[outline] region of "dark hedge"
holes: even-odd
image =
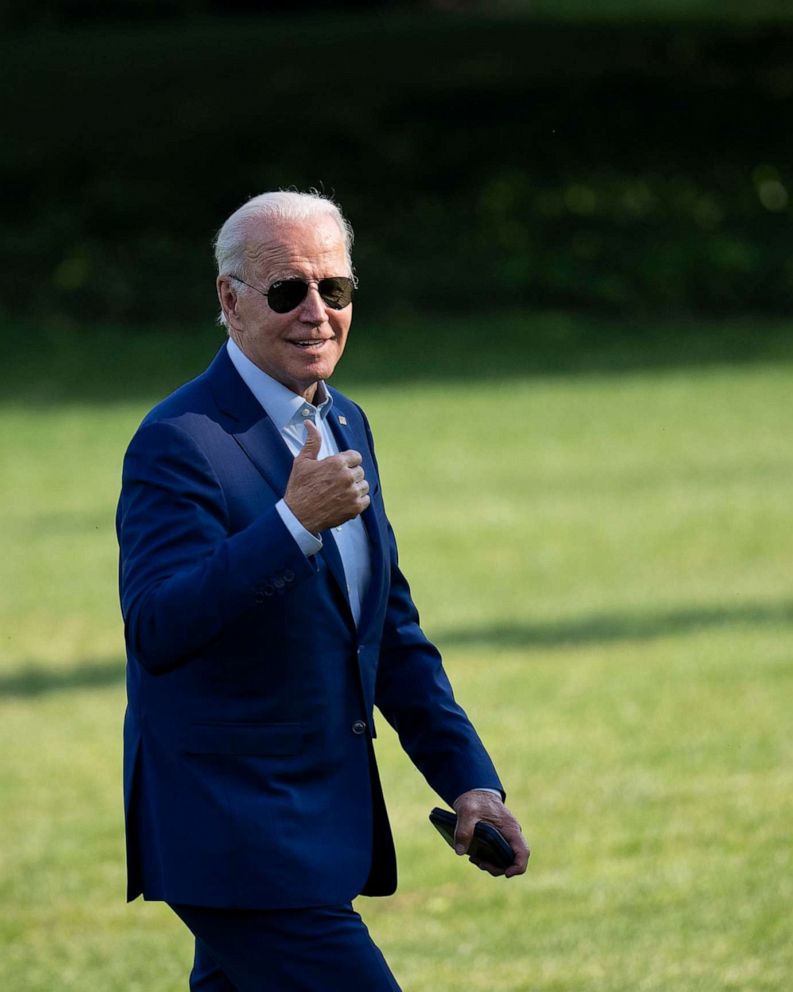
[[[793,261],[790,253],[793,26],[782,24],[561,24],[453,15],[383,15],[283,18],[63,32],[19,37],[3,43],[0,78],[13,95],[0,148],[0,175],[7,200],[0,229],[2,302],[7,314],[133,321],[196,320],[215,310],[210,240],[221,220],[250,194],[278,186],[319,187],[336,194],[356,228],[360,302],[372,312],[512,306],[565,307],[617,314],[786,312],[793,303]]]

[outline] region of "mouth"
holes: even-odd
[[[321,339],[314,339],[294,340],[290,341],[291,344],[304,351],[311,353],[316,353],[321,351],[334,338],[325,338]]]

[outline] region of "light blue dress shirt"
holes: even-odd
[[[227,346],[229,357],[242,378],[278,430],[293,456],[299,453],[306,439],[305,420],[311,419],[321,435],[320,459],[339,453],[338,445],[327,420],[334,401],[321,380],[318,384],[313,405],[264,372],[247,357],[232,339],[228,339]],[[342,561],[351,611],[356,624],[360,621],[361,606],[371,576],[371,561],[368,537],[362,520],[359,516],[333,529],[333,535]],[[307,530],[297,519],[282,498],[276,505],[276,510],[304,554],[309,557],[318,553],[322,547],[322,540]]]

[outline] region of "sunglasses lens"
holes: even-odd
[[[266,295],[271,309],[280,314],[286,313],[294,309],[302,303],[308,293],[308,285],[300,279],[280,280],[272,284]],[[353,287],[352,279],[346,277],[329,277],[320,281],[318,285],[319,293],[326,304],[333,309],[341,310],[352,302]]]
[[[277,313],[286,313],[296,308],[304,300],[309,287],[301,280],[291,279],[276,282],[268,289],[267,297],[270,308]]]
[[[351,304],[353,292],[353,283],[351,279],[346,277],[331,277],[319,281],[319,291],[322,298],[330,308],[340,310]]]

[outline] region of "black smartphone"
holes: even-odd
[[[467,853],[471,857],[499,868],[505,869],[514,863],[515,857],[514,853],[508,842],[495,826],[480,820],[475,826],[473,838]],[[450,846],[454,847],[454,837],[457,821],[457,814],[435,807],[429,814],[430,821]]]

